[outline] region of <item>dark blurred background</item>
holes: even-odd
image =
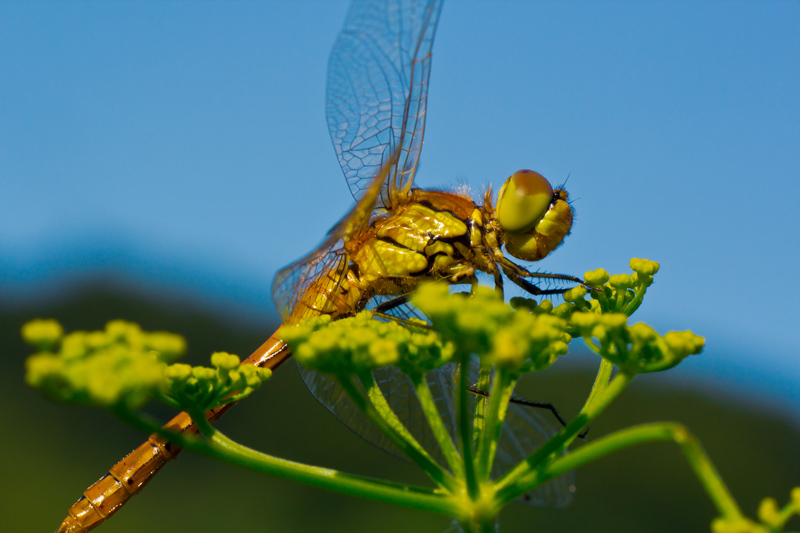
[[[20,2],[0,1],[0,349],[6,360],[0,379],[4,434],[0,478],[0,531],[51,531],[82,491],[143,438],[102,413],[51,404],[24,386],[20,324],[34,317],[57,317],[69,328],[99,329],[113,317],[139,321],[145,328],[178,331],[189,339],[191,363],[204,363],[214,349],[247,355],[271,333],[278,321],[268,294],[276,270],[310,251],[353,202],[330,146],[324,115],[326,60],[348,8],[345,1],[183,2]],[[591,430],[590,439],[633,423],[660,420],[683,421],[699,436],[742,506],[752,516],[761,497],[786,498],[790,487],[799,485],[800,349],[792,274],[800,259],[796,206],[800,193],[800,3],[463,1],[445,3],[434,49],[426,135],[417,184],[449,188],[466,182],[477,195],[521,168],[534,168],[558,184],[566,181],[577,215],[572,235],[540,268],[577,275],[599,267],[623,273],[631,256],[660,260],[663,267],[636,318],[664,331],[690,329],[708,338],[705,352],[663,375],[641,377]],[[446,519],[335,496],[187,456],[170,465],[104,531],[403,530],[442,531]],[[513,505],[502,518],[503,531],[706,531],[715,513],[675,446],[663,443],[625,452],[579,471],[575,502],[565,510],[539,511]],[[222,429],[243,442],[279,455],[355,472],[425,482],[405,464],[361,442],[317,404],[288,363],[268,386],[227,415]],[[592,358],[575,352],[527,384],[526,396],[555,402],[566,415],[577,411],[591,384]]]

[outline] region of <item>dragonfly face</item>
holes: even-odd
[[[533,294],[556,294],[564,290],[541,290],[529,278],[554,278],[582,283],[577,277],[532,273],[505,257],[503,249],[511,256],[528,261],[539,261],[557,247],[572,228],[572,213],[565,190],[554,190],[543,176],[531,171],[520,171],[511,176],[499,193],[497,210],[488,191],[481,203],[465,194],[412,188],[424,137],[432,45],[443,0],[354,0],[329,60],[326,114],[333,145],[356,205],[335,225],[321,245],[305,257],[276,273],[272,296],[285,323],[292,324],[305,317],[327,314],[337,319],[409,294],[424,280],[441,280],[451,283],[477,283],[477,272],[489,273],[500,287],[505,276]],[[556,432],[538,413],[512,406],[500,440],[495,475],[520,461]],[[404,425],[435,458],[440,453],[423,415],[410,380],[391,366],[375,371],[376,380]],[[392,444],[357,410],[333,378],[299,367],[310,392],[352,430],[374,444],[394,452]],[[455,432],[454,364],[426,376],[446,425]],[[571,498],[572,480],[568,475],[544,484],[525,501],[537,506],[564,506]],[[390,306],[389,314],[403,318],[420,315],[407,303]]]
[[[561,244],[571,230],[573,213],[568,203],[568,193],[562,189],[553,190],[549,182],[538,173],[528,170],[522,170],[515,173],[505,182],[498,195],[497,219],[505,234],[506,251],[513,257],[527,261],[537,261],[542,259]]]

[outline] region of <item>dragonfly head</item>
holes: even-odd
[[[573,214],[569,205],[567,192],[562,189],[554,190],[548,180],[538,173],[530,170],[519,170],[508,178],[498,193],[496,213],[497,220],[503,231],[507,252],[514,257],[527,261],[536,261],[543,258],[559,245],[571,229]]]

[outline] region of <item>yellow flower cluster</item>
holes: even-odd
[[[179,335],[165,332],[144,332],[138,324],[119,320],[111,321],[101,331],[77,331],[65,335],[62,326],[54,320],[33,320],[22,327],[22,337],[39,351],[26,360],[26,380],[29,385],[39,389],[52,398],[61,401],[110,408],[136,409],[152,399],[164,401],[178,408],[191,407],[206,410],[249,394],[270,376],[270,371],[258,369],[250,365],[240,367],[238,356],[220,352],[211,357],[215,368],[193,367],[183,364],[168,365],[186,352],[186,340]]]
[[[109,407],[122,405],[132,409],[137,408],[157,394],[162,383],[166,363],[182,355],[186,349],[186,343],[182,336],[163,332],[144,333],[137,324],[117,320],[109,322],[103,331],[78,331],[65,335],[60,324],[52,320],[35,320],[24,325],[22,329],[23,338],[41,351],[26,360],[26,380],[29,385],[42,390],[54,399],[76,403]]]
[[[412,298],[412,303],[430,318],[433,325],[443,338],[456,344],[463,354],[476,354],[487,363],[515,372],[528,372],[546,368],[567,351],[567,345],[572,339],[566,331],[567,324],[564,320],[551,314],[552,306],[544,303],[535,306],[523,304],[516,310],[508,306],[496,291],[483,287],[478,287],[471,296],[463,294],[450,295],[448,286],[441,284],[423,285]]]
[[[453,346],[442,342],[435,333],[425,328],[404,327],[399,324],[375,319],[371,312],[363,312],[353,317],[335,321],[326,316],[309,319],[296,326],[283,329],[282,337],[290,346],[297,361],[304,366],[335,375],[350,375],[384,366],[395,365],[409,375],[423,374],[449,362],[453,353]]]

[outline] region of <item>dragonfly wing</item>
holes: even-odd
[[[349,396],[333,377],[306,368],[298,364],[298,368],[305,384],[316,398],[349,429],[368,442],[398,457],[405,459],[405,455],[355,406]],[[444,458],[426,421],[411,381],[407,376],[394,367],[389,366],[375,370],[372,374],[390,406],[404,425],[420,444],[439,464],[446,466]],[[432,389],[437,387],[436,378],[430,374],[427,377],[429,385]]]
[[[312,394],[333,414],[352,431],[370,443],[398,457],[405,459],[405,455],[355,406],[349,396],[333,377],[306,368],[298,365],[301,377]],[[444,466],[444,458],[428,425],[411,381],[407,376],[394,367],[382,367],[373,372],[374,379],[382,391],[392,409],[404,425],[420,444],[436,460]],[[388,310],[385,314],[404,319],[415,318],[425,320],[425,316],[408,302]],[[429,373],[426,378],[437,402],[441,402],[441,378],[435,373]],[[439,409],[443,416],[452,417],[455,412],[453,404]],[[379,295],[371,301],[374,306],[392,298]],[[455,371],[455,365],[449,365],[451,371]]]
[[[372,214],[376,207],[381,190],[386,177],[394,166],[398,153],[394,152],[376,174],[357,202],[344,217],[331,228],[321,245],[307,255],[277,272],[272,284],[272,297],[284,324],[294,324],[300,319],[331,311],[331,308],[298,308],[298,304],[310,295],[323,293],[332,296],[324,305],[331,307],[335,300],[339,285],[347,274],[349,258],[344,248],[344,242],[363,231],[368,225]],[[352,315],[359,310],[353,308]]]
[[[556,433],[556,429],[534,408],[511,403],[502,432],[492,473],[493,479],[501,476],[527,457]],[[441,451],[428,425],[412,383],[407,376],[394,367],[385,367],[374,371],[374,377],[391,407],[405,427],[440,465],[447,466]],[[372,444],[398,457],[405,458],[401,451],[356,407],[334,378],[299,366],[301,375],[308,388],[320,402],[352,431]],[[439,413],[453,441],[457,443],[457,401],[456,364],[451,363],[427,374],[426,378]],[[547,482],[517,501],[535,507],[564,507],[570,502],[574,491],[574,474],[570,472]],[[391,312],[397,316],[412,316],[419,314],[410,306],[403,311],[402,306]],[[479,365],[474,360],[470,365],[470,382],[477,382]],[[476,396],[470,395],[471,410],[474,410]]]
[[[525,405],[510,404],[499,442],[497,453],[492,471],[492,477],[497,478],[509,471],[530,455],[540,446],[557,432],[554,428],[537,409]],[[533,491],[521,497],[516,501],[535,507],[557,508],[568,506],[575,491],[575,472],[569,472],[545,483]]]
[[[512,403],[509,407],[502,429],[492,470],[492,478],[496,479],[516,466],[557,433],[557,430],[539,410],[531,407]],[[553,508],[566,506],[570,501],[575,490],[574,473],[570,472],[557,478],[552,479],[516,501],[535,507]],[[443,414],[448,430],[455,436],[456,427],[455,404],[452,400],[458,390],[453,371],[441,372],[444,368],[439,370],[440,394],[450,399],[441,403],[442,407],[452,405],[453,413]],[[469,375],[470,383],[478,383],[479,365],[477,359],[473,357],[469,365]],[[470,410],[473,411],[477,397],[471,394]],[[436,397],[438,405],[440,400]]]
[[[352,4],[342,31],[337,39],[329,59],[327,81],[326,112],[329,131],[341,167],[353,197],[359,200],[377,172],[396,151],[399,155],[395,165],[386,177],[381,197],[384,206],[389,206],[393,194],[407,194],[417,167],[424,134],[428,83],[431,64],[431,50],[443,0],[356,0]]]
[[[312,300],[307,296],[313,294],[335,294],[346,275],[348,257],[342,246],[340,239],[329,238],[312,253],[280,270],[275,276],[272,287],[273,300],[284,324],[294,324],[301,319],[333,311],[334,297],[320,301],[323,307],[314,309],[308,305]]]

